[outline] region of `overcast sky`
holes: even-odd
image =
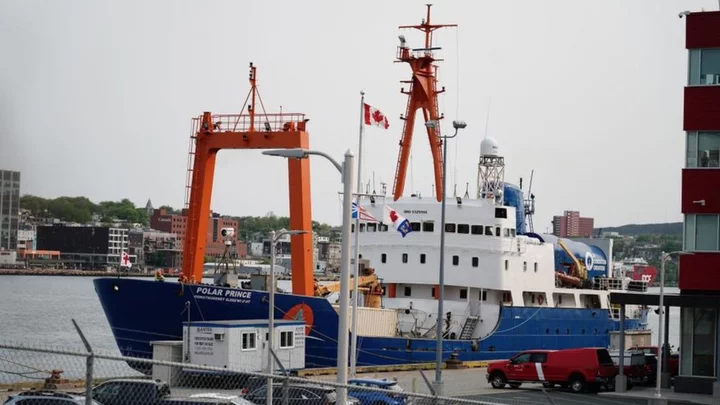
[[[0,7],[0,168],[22,170],[22,192],[47,197],[84,195],[95,201],[129,198],[142,207],[147,200],[180,208],[183,204],[190,120],[204,111],[233,114],[241,108],[248,92],[248,62],[257,65],[260,93],[267,109],[307,113],[311,146],[341,159],[345,149],[357,150],[360,89],[366,91],[366,101],[390,117],[390,129],[368,128],[364,150],[364,179],[387,183],[391,194],[406,99],[400,92],[400,80],[410,79],[409,65],[393,63],[400,33],[416,48],[422,41],[420,32],[401,32],[397,25],[419,24],[425,13],[424,1],[114,1],[45,1],[3,0]],[[471,195],[475,195],[479,149],[490,107],[488,134],[498,139],[506,162],[506,181],[515,183],[535,170],[532,192],[537,196],[536,229],[544,232],[553,215],[571,208],[596,219],[596,226],[654,222],[680,221],[680,181],[686,143],[682,129],[682,96],[687,74],[687,52],[684,48],[685,20],[677,18],[680,11],[718,10],[718,0],[494,1],[438,1],[433,8],[434,22],[459,24],[459,28],[436,31],[436,46],[443,47],[439,78],[448,91],[439,101],[446,118],[442,132],[452,132],[451,120],[460,117],[469,125],[448,148],[449,193],[456,182],[461,195],[469,181]],[[287,165],[283,159],[263,156],[260,151],[221,151],[217,161],[212,210],[234,215],[288,214]],[[313,213],[316,221],[341,223],[340,177],[326,160],[314,157],[311,164]],[[405,191],[432,195],[432,166],[427,137],[419,127],[415,135]]]

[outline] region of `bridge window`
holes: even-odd
[[[523,263],[523,271],[526,272],[527,270],[527,263],[525,260]]]
[[[425,264],[426,260],[426,256],[423,252],[423,254],[420,254],[420,262],[421,264]]]
[[[460,299],[467,299],[467,289],[460,289]]]
[[[456,229],[456,224],[452,223],[446,223],[445,226],[445,232],[448,233],[455,233]]]
[[[377,230],[377,224],[373,224],[375,223],[371,224],[367,224],[367,232],[376,232]]]
[[[485,290],[481,290],[479,296],[480,300],[483,301],[487,301],[487,291]]]
[[[471,234],[476,235],[482,235],[483,233],[483,226],[481,225],[472,225],[471,228]]]
[[[534,264],[534,272],[537,272],[538,270],[538,264],[536,261]]]
[[[355,224],[351,224],[351,233],[354,233],[355,231]]]
[[[410,223],[411,231],[415,232],[419,232],[421,229],[421,223],[419,222],[412,222]]]
[[[503,231],[504,237],[510,237],[510,230],[507,228],[503,228]]]
[[[387,255],[386,253],[382,253],[381,256],[381,263],[386,263],[387,259]]]
[[[493,227],[491,226],[486,226],[485,229],[485,235],[488,236],[493,236]]]
[[[363,232],[365,232],[365,227],[366,225],[362,223],[360,225],[360,230],[361,234]]]
[[[504,262],[504,268],[506,271],[509,270],[509,261],[506,259]]]
[[[407,263],[408,261],[408,255],[407,253],[403,253],[402,256],[402,261],[403,263]]]
[[[516,235],[516,230],[514,229],[510,229],[510,231],[511,237],[515,237]]]
[[[411,287],[407,286],[405,287],[404,288],[404,296],[411,296]]]
[[[425,222],[421,225],[423,225],[423,232],[434,232],[434,223],[432,222]]]
[[[501,227],[496,227],[495,230],[495,236],[500,237],[501,235]]]
[[[468,234],[470,229],[470,226],[467,224],[458,224],[457,227],[457,233],[466,234]]]
[[[387,232],[388,230],[388,225],[383,224],[383,225],[380,226],[380,231],[383,232]]]
[[[457,266],[459,263],[459,257],[458,255],[454,255],[452,259],[453,265]]]
[[[479,263],[479,261],[478,257],[472,257],[472,267],[478,267]]]

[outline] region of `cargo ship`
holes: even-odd
[[[623,282],[612,274],[611,243],[562,239],[533,232],[534,194],[525,199],[523,187],[504,182],[505,163],[497,141],[489,136],[482,140],[476,194],[448,197],[442,187],[441,143],[437,97],[436,62],[430,32],[444,26],[430,23],[430,5],[421,24],[409,27],[425,32],[425,48],[411,49],[402,35],[396,59],[412,66],[413,76],[404,92],[409,97],[393,194],[358,200],[363,219],[352,232],[360,232],[358,297],[363,296],[357,309],[357,348],[354,354],[357,366],[422,363],[435,361],[437,323],[442,323],[442,357],[456,356],[461,361],[507,359],[521,350],[608,347],[611,333],[620,329],[620,310],[609,301],[610,291],[628,289],[646,292],[646,281]],[[188,224],[183,255],[183,273],[179,279],[158,281],[111,277],[94,279],[95,288],[121,353],[126,356],[152,358],[152,341],[182,339],[184,322],[267,319],[270,310],[268,292],[261,286],[228,283],[202,284],[202,249],[205,239],[215,152],[223,148],[307,147],[304,115],[290,121],[287,115],[257,115],[253,107],[245,115],[225,116],[205,113],[195,121],[190,147]],[[313,282],[308,235],[294,235],[292,241],[292,292],[275,294],[274,318],[304,321],[306,328],[306,367],[331,367],[336,365],[338,332],[339,315],[334,299],[338,284],[322,285]],[[403,195],[405,168],[417,109],[423,109],[426,125],[435,164],[435,196]],[[291,229],[310,229],[309,202],[308,159],[289,159]],[[444,314],[437,313],[440,232],[445,232],[445,263]],[[646,330],[647,308],[626,307],[625,330]],[[251,106],[255,99],[255,68],[251,66]],[[446,222],[441,230],[441,200],[445,198]],[[143,364],[132,363],[137,370],[147,371]]]

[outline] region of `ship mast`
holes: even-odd
[[[437,91],[437,67],[434,63],[443,59],[435,59],[433,51],[442,49],[438,47],[433,47],[432,40],[433,31],[445,27],[457,27],[457,24],[431,24],[430,12],[431,4],[427,4],[427,17],[418,25],[400,26],[399,29],[416,29],[422,31],[425,35],[425,41],[424,48],[415,48],[411,49],[408,45],[404,35],[399,35],[400,42],[396,62],[404,62],[409,64],[413,73],[411,80],[400,82],[410,85],[409,90],[401,89],[401,93],[408,95],[408,102],[405,115],[400,118],[405,122],[401,140],[393,190],[393,197],[396,202],[403,194],[416,114],[418,109],[422,109],[424,122],[435,121],[436,125],[426,127],[433,159],[435,192],[437,200],[440,201],[445,192],[442,186],[442,169],[443,165],[441,152],[442,142],[439,121],[445,117],[439,113],[437,95],[445,91],[445,87]]]

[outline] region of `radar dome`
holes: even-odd
[[[499,145],[498,141],[494,138],[490,137],[487,137],[481,141],[481,156],[499,156]]]

